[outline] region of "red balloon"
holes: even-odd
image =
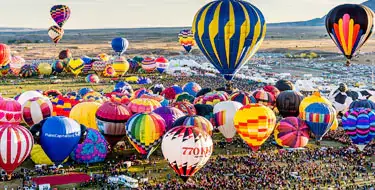
[[[11,58],[10,50],[9,46],[8,46],[5,44],[0,44],[0,67],[5,66],[10,62]]]

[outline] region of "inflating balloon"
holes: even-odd
[[[107,155],[108,150],[107,149],[107,143],[105,139],[102,134],[100,134],[97,130],[91,129],[87,129],[87,134],[85,139],[82,143],[77,145],[71,153],[70,156],[72,159],[78,163],[83,163],[87,164],[103,162],[105,159]]]
[[[192,26],[192,31],[194,34],[195,40],[201,51],[207,58],[224,77],[228,81],[232,80],[234,76],[238,71],[256,52],[264,39],[266,32],[266,23],[263,15],[260,10],[253,5],[245,1],[239,0],[218,0],[209,3],[199,10],[195,16]]]
[[[13,75],[15,76],[19,76],[19,73],[21,68],[26,62],[22,57],[18,56],[12,56],[11,61],[9,64],[10,65],[10,69]]]
[[[143,59],[142,64],[142,68],[148,73],[150,73],[154,71],[157,67],[157,65],[154,58],[148,57],[147,57]]]
[[[366,99],[364,100],[358,100],[354,101],[350,104],[349,109],[358,108],[368,108],[374,110],[375,108],[375,103],[373,101]]]
[[[162,150],[164,157],[167,161],[172,169],[179,175],[184,182],[185,182],[198,171],[204,166],[209,159],[212,154],[213,150],[213,142],[211,136],[197,127],[189,126],[179,126],[174,128],[167,132],[163,138],[162,143]]]
[[[158,101],[150,99],[142,98],[139,98],[132,100],[128,105],[129,110],[133,113],[149,113],[158,108],[162,106],[161,105]]]
[[[20,74],[20,76],[25,78],[30,77],[37,75],[38,71],[38,69],[33,65],[23,65],[20,70],[19,76]]]
[[[10,179],[12,173],[29,155],[33,146],[34,142],[32,134],[25,128],[19,125],[15,124],[5,124],[0,126],[0,140],[1,138],[0,145],[1,149],[0,150],[0,166],[8,175]]]
[[[243,107],[235,114],[234,119],[234,125],[239,135],[249,146],[253,151],[257,151],[260,147],[269,137],[272,133],[276,124],[276,117],[273,111],[269,108],[263,105],[259,104],[250,104]]]
[[[186,92],[195,97],[198,92],[202,89],[200,85],[194,82],[189,82],[185,84],[182,88],[184,92]]]
[[[279,112],[282,117],[297,117],[299,114],[299,110],[300,104],[303,99],[304,98],[302,94],[296,91],[288,90],[280,93],[276,100],[276,106]]]
[[[53,62],[51,66],[52,66],[53,72],[55,74],[60,73],[64,71],[64,65],[62,61],[61,60],[57,60]]]
[[[284,79],[277,81],[275,85],[276,88],[281,92],[289,90],[295,90],[295,88],[292,82],[287,80],[282,80]]]
[[[184,114],[189,115],[196,115],[196,110],[193,104],[187,101],[183,101],[181,102],[177,102],[172,105],[172,106],[177,108],[183,112]]]
[[[229,96],[226,92],[222,91],[212,91],[214,92],[210,92],[204,95],[202,102],[202,104],[206,104],[214,106],[216,104],[220,102],[229,100]]]
[[[68,62],[68,67],[72,74],[75,74],[73,75],[78,76],[82,71],[84,67],[84,63],[82,59],[78,58],[79,59],[70,59],[69,64]]]
[[[253,97],[256,99],[257,103],[264,105],[270,108],[271,109],[273,109],[275,105],[276,101],[275,97],[270,93],[262,90],[257,91],[253,92]]]
[[[161,56],[157,58],[156,57],[155,62],[157,66],[157,69],[160,74],[164,73],[164,71],[168,68],[169,64],[169,62],[165,57]]]
[[[363,5],[353,4],[344,4],[336,7],[331,10],[326,17],[325,25],[328,33],[331,38],[342,53],[347,59],[346,65],[349,66],[350,64],[350,59],[354,56],[355,52],[359,50],[373,34],[374,22],[374,12],[369,8]]]
[[[121,56],[118,56],[114,57],[114,59],[112,63],[112,67],[113,67],[117,75],[117,76],[121,76],[125,75],[125,74],[129,69],[129,64],[126,59],[126,58]]]
[[[52,72],[52,68],[50,64],[48,63],[40,63],[37,68],[38,68],[39,74],[42,75],[47,75],[47,76],[51,74]]]
[[[100,78],[95,74],[90,74],[85,77],[85,81],[88,83],[99,83],[100,82]]]
[[[37,144],[34,144],[30,154],[30,157],[33,162],[38,165],[46,164],[47,165],[54,165],[54,164],[46,154],[42,148],[41,145]],[[67,161],[68,159],[67,157],[67,159],[63,161],[63,163]]]
[[[232,93],[229,99],[232,101],[235,101],[241,103],[243,105],[247,105],[251,103],[257,103],[257,101],[250,93],[243,91],[240,91]]]
[[[163,136],[166,132],[166,125],[164,119],[160,115],[153,113],[141,113],[132,116],[129,120],[126,125],[126,133],[128,138],[130,142],[133,146],[140,154],[145,156],[148,158],[156,149],[161,141]]]

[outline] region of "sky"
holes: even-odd
[[[63,28],[67,29],[111,28],[162,27],[187,26],[191,26],[192,21],[195,14],[201,7],[212,0],[0,0],[0,27],[48,28],[54,24],[49,12],[50,8],[56,4],[64,4],[69,6],[72,11],[70,18]],[[263,13],[268,23],[309,20],[314,18],[321,17],[328,13],[331,8],[343,3],[360,3],[366,0],[247,0],[260,9]]]

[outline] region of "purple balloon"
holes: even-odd
[[[165,120],[166,124],[166,131],[169,131],[172,127],[174,122],[179,118],[185,116],[185,114],[180,110],[178,108],[172,107],[166,106],[168,107],[160,107],[154,110],[153,112],[159,115]]]

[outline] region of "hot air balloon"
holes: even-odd
[[[105,102],[104,104],[99,107],[96,113],[96,120],[99,131],[101,132],[112,147],[120,140],[126,135],[125,125],[128,120],[132,115],[130,111],[127,108],[121,104],[116,102]]]
[[[21,104],[13,99],[3,98],[5,99],[0,99],[0,125],[5,124],[19,124],[22,120],[22,114],[21,110],[22,110]]]
[[[274,108],[276,101],[275,97],[270,93],[262,90],[257,91],[253,92],[253,97],[256,99],[257,103],[264,105],[272,109]]]
[[[69,64],[68,62],[68,67],[71,72],[76,76],[77,76],[81,73],[83,68],[84,68],[84,61],[83,63],[82,59],[78,58],[79,59],[70,59]]]
[[[174,122],[172,128],[178,126],[183,126],[181,125],[188,126],[194,126],[199,128],[206,132],[208,134],[212,135],[214,129],[212,123],[208,120],[205,117],[196,115],[191,116],[187,115],[189,116],[185,116],[181,117]]]
[[[194,36],[191,30],[188,30],[187,29],[180,31],[180,32],[178,36],[179,40],[179,43],[183,46],[187,53],[189,53],[192,49],[192,48],[195,44]]]
[[[327,99],[321,96],[322,95],[318,92],[314,92],[311,96],[306,97],[302,100],[300,104],[299,109],[300,116],[302,116],[306,107],[313,103],[324,103],[328,105],[331,105],[331,102]]]
[[[92,70],[96,72],[98,75],[102,74],[105,69],[107,65],[107,62],[103,61],[94,61],[92,66]]]
[[[68,49],[60,51],[58,58],[61,60],[70,59],[72,58],[72,54],[70,50],[71,49]]]
[[[161,92],[165,90],[164,85],[162,84],[156,84],[152,86],[148,89],[151,90],[153,94],[159,94],[157,95],[161,94]]]
[[[346,133],[350,138],[355,145],[362,151],[368,143],[369,143],[374,139],[375,135],[375,111],[368,108],[353,108],[355,109],[351,109],[343,116],[342,121],[343,127]]]
[[[52,68],[50,64],[48,63],[40,63],[37,68],[40,75],[47,75],[47,76],[51,74],[52,72]]]
[[[64,71],[64,65],[62,61],[61,60],[57,60],[53,62],[51,66],[52,66],[53,72],[55,74],[60,73]]]
[[[50,14],[53,19],[56,23],[57,24],[61,27],[62,27],[69,18],[71,13],[71,11],[69,7],[65,5],[55,5],[51,8],[50,13]]]
[[[187,101],[183,101],[181,102],[177,102],[173,104],[172,103],[172,107],[175,107],[182,111],[184,114],[189,115],[196,115],[196,110],[193,104]]]
[[[5,44],[0,43],[0,67],[6,66],[6,65],[10,63],[11,59],[11,55],[9,46],[8,46]]]
[[[68,97],[62,96],[58,96],[56,97],[51,99],[51,100],[53,107],[53,116],[62,116],[69,117],[70,112],[73,107],[79,103],[79,101]]]
[[[23,92],[17,99],[17,101],[21,104],[19,105],[23,105],[27,100],[37,97],[43,97],[43,94],[37,91],[25,91],[27,92]]]
[[[349,109],[358,108],[368,108],[374,110],[375,108],[375,103],[373,101],[366,99],[362,100],[358,100],[354,101],[350,104]]]
[[[142,63],[142,67],[147,73],[151,73],[151,72],[155,71],[155,70],[157,67],[157,65],[154,58],[148,57],[147,57],[143,59]]]
[[[53,107],[51,101],[46,97],[33,97],[35,98],[28,99],[22,106],[22,117],[24,122],[30,127],[51,116],[52,116],[53,111]]]
[[[155,62],[157,66],[157,69],[160,74],[164,73],[164,71],[168,68],[169,64],[169,62],[165,57],[161,56],[157,58],[156,57]]]
[[[85,81],[88,83],[99,83],[100,82],[100,78],[95,74],[90,74],[85,77]]]
[[[240,0],[220,0],[211,2],[199,10],[195,16],[192,26],[192,31],[194,34],[195,40],[202,52],[207,58],[224,77],[227,81],[231,81],[236,73],[256,52],[264,39],[266,32],[266,23],[263,15],[260,10],[248,2]]]
[[[112,41],[111,46],[112,44],[112,49],[119,55],[123,54],[127,49],[129,45],[129,43],[127,39],[118,37],[119,38],[114,38]]]
[[[110,58],[111,57],[107,54],[105,53],[101,53],[97,55],[97,58],[101,59],[99,60],[101,61],[108,62]]]
[[[47,90],[43,92],[43,95],[47,97],[56,97],[60,95],[62,96],[62,94],[59,90],[53,89],[49,90]]]
[[[45,152],[51,160],[57,165],[62,163],[69,155],[79,142],[81,137],[81,126],[77,122],[72,119],[66,117],[60,116],[54,116],[46,119],[35,125],[31,129],[32,133],[36,136],[38,136],[33,138],[41,139],[39,143],[42,147]]]
[[[86,88],[81,88],[78,92],[79,95],[83,97],[84,96],[88,93],[94,91],[93,89],[85,87]]]
[[[229,99],[232,101],[235,101],[241,103],[242,105],[246,105],[252,103],[257,103],[257,101],[250,93],[243,91],[237,91],[239,92],[235,92],[231,94]]]
[[[282,80],[284,79],[277,81],[275,85],[276,88],[281,92],[289,90],[295,90],[295,88],[292,82],[287,80]]]
[[[153,113],[140,113],[132,116],[129,120],[126,125],[126,134],[130,142],[133,146],[140,154],[145,156],[148,158],[155,151],[162,139],[162,138],[166,131],[166,125],[164,119],[160,115]]]
[[[0,76],[5,76],[9,73],[10,69],[10,64],[8,64],[5,66],[0,67]]]
[[[213,150],[213,142],[211,136],[202,130],[196,127],[192,126],[179,126],[172,129],[165,134],[163,138],[161,148],[165,159],[166,159],[170,166],[181,178],[185,182],[206,164],[212,154]]]
[[[309,129],[305,122],[299,118],[295,117],[287,117],[279,121],[275,128],[274,133],[274,137],[277,144],[283,147],[292,148],[299,148],[303,147],[307,145],[309,140]]]
[[[216,104],[220,102],[229,100],[229,96],[226,92],[222,91],[212,91],[214,92],[210,92],[204,95],[202,102],[202,104],[206,104],[214,106]]]
[[[329,35],[336,45],[347,59],[346,65],[349,66],[350,64],[350,59],[354,56],[355,52],[359,50],[373,34],[374,20],[374,12],[369,8],[363,5],[353,4],[344,4],[336,7],[331,10],[326,17],[325,23],[327,31]]]
[[[125,74],[129,69],[129,64],[126,59],[126,58],[121,56],[118,56],[114,57],[114,59],[112,63],[112,67],[113,67],[117,75],[117,76],[121,76],[125,75]]]
[[[296,91],[288,90],[280,93],[276,100],[276,105],[279,112],[282,117],[297,117],[299,114],[299,110],[300,104],[303,99],[304,98],[302,94]]]
[[[277,87],[270,85],[266,85],[268,86],[264,86],[263,89],[263,90],[272,94],[275,98],[276,99],[280,93],[280,92]]]
[[[182,88],[184,92],[186,92],[195,97],[198,92],[202,89],[200,85],[194,82],[189,82],[185,84]]]
[[[210,121],[213,126],[216,126],[215,120],[213,112],[214,107],[212,105],[202,104],[195,104],[194,106],[196,111],[196,115],[202,116],[203,117]]]
[[[138,76],[138,79],[136,83],[137,84],[151,84],[152,82],[150,78],[140,76],[139,78]]]
[[[276,124],[276,117],[273,111],[269,108],[261,104],[249,104],[244,106],[238,111],[236,113],[234,117],[234,125],[239,135],[249,146],[253,151],[257,151],[260,147],[268,138],[272,133]]]
[[[194,96],[191,95],[185,92],[182,93],[177,95],[175,99],[175,102],[185,101],[189,101],[189,102],[193,103],[194,99],[195,100]]]
[[[335,117],[336,117],[335,112],[331,106],[327,104],[323,103],[313,103],[311,104],[305,108],[304,113],[301,118],[305,121],[308,126],[313,134],[314,134],[317,141],[320,141],[324,135],[328,132],[334,121]]]
[[[107,155],[108,150],[107,147],[107,143],[103,135],[98,132],[97,130],[91,129],[87,129],[87,134],[85,139],[82,143],[77,145],[71,153],[70,156],[75,162],[79,163],[83,163],[87,164],[103,162],[105,159]]]
[[[69,117],[73,119],[79,123],[82,124],[88,128],[92,128],[93,129],[98,130],[98,127],[96,121],[96,115],[95,115],[101,104],[94,102],[82,102],[73,107],[70,112]]]
[[[21,68],[25,63],[26,62],[22,57],[18,56],[12,56],[11,61],[9,65],[13,75],[16,76],[18,76]]]
[[[59,42],[63,37],[64,33],[64,29],[63,29],[58,26],[51,26],[48,30],[48,34],[51,39],[55,44],[59,43]]]
[[[145,88],[141,88],[137,90],[135,90],[133,95],[135,95],[132,97],[137,98],[141,98],[142,95],[146,94],[150,94],[153,92]]]
[[[1,138],[0,145],[1,149],[0,150],[0,167],[5,170],[8,175],[8,179],[10,179],[12,173],[29,155],[31,151],[33,144],[34,144],[33,137],[29,131],[25,128],[17,124],[5,124],[0,126],[0,140]]]
[[[30,77],[37,75],[38,71],[36,67],[33,65],[23,65],[20,70],[19,76],[20,74],[20,76],[25,78]]]
[[[128,105],[129,110],[133,113],[149,113],[158,108],[162,106],[161,105],[158,101],[151,99],[142,98],[139,98],[132,100]]]
[[[44,164],[49,165],[54,165],[54,164],[46,154],[42,148],[41,145],[37,144],[34,144],[32,149],[30,155],[31,160],[36,164],[40,165]],[[62,162],[65,163],[68,159],[67,157],[67,159]]]
[[[166,131],[168,131],[173,127],[173,123],[178,119],[186,115],[180,110],[176,108],[167,106],[168,107],[160,107],[154,110],[153,113],[155,113],[159,115],[165,120],[166,126]]]
[[[215,123],[219,130],[223,135],[226,138],[227,142],[231,142],[232,138],[235,136],[236,132],[236,127],[235,129],[233,120],[236,113],[243,105],[241,103],[234,101],[225,101],[217,104],[214,107],[213,114],[214,112]]]
[[[109,64],[107,65],[106,66],[102,74],[103,74],[104,77],[115,77],[117,75],[115,70],[112,65]]]

